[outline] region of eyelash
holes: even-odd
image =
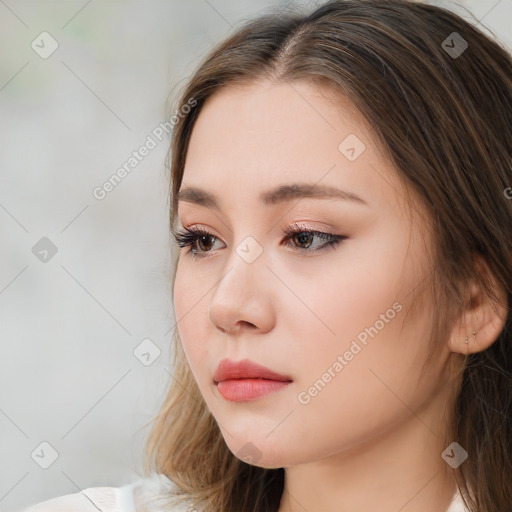
[[[299,253],[310,253],[320,251],[329,247],[335,248],[341,241],[347,238],[346,236],[312,230],[305,226],[295,225],[286,228],[284,232],[287,236],[286,241],[298,234],[307,233],[327,241],[319,248],[313,250],[301,248],[295,248]],[[213,236],[216,240],[217,236],[213,235],[203,228],[185,228],[173,234],[176,243],[180,248],[191,247],[187,253],[194,258],[202,258],[209,257],[202,254],[192,247],[202,236]],[[291,246],[291,244],[285,244]]]

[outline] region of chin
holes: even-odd
[[[292,462],[289,457],[290,453],[283,445],[275,446],[267,440],[250,440],[250,436],[244,436],[243,440],[236,442],[233,438],[225,439],[227,445],[230,451],[239,459],[251,465],[267,469],[276,469],[288,465]]]

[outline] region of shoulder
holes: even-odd
[[[114,487],[92,487],[79,492],[61,496],[42,502],[36,504],[22,510],[19,512],[98,512],[99,509],[103,512],[119,512],[118,499],[118,489]]]
[[[166,476],[160,473],[153,473],[150,475],[142,478],[130,485],[120,489],[121,502],[123,500],[123,496],[129,493],[133,496],[134,512],[187,512],[195,509],[189,499],[190,498],[182,489]]]
[[[449,507],[446,512],[468,512],[465,506],[460,493],[459,490],[456,490],[451,503]]]
[[[177,485],[163,474],[154,473],[149,476],[141,478],[133,483],[120,487],[91,487],[80,492],[62,496],[33,505],[18,512],[146,512],[185,512],[191,509],[187,497]]]

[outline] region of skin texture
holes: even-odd
[[[409,312],[415,294],[423,292],[434,269],[428,252],[433,236],[419,201],[409,211],[397,172],[376,141],[361,115],[347,99],[325,88],[299,81],[291,85],[264,82],[225,87],[206,102],[194,128],[186,160],[182,189],[196,185],[218,196],[221,212],[185,201],[179,201],[179,227],[204,228],[215,238],[193,245],[206,256],[193,259],[189,247],[181,249],[174,290],[176,319],[186,356],[208,408],[218,422],[227,445],[234,455],[250,442],[258,449],[252,463],[267,468],[285,467],[285,487],[279,511],[439,512],[447,509],[456,488],[451,469],[440,456],[446,447],[441,438],[460,382],[451,378],[454,352],[468,352],[465,334],[486,327],[472,322],[469,310],[466,327],[455,330],[449,344],[441,346],[420,378],[427,355],[431,301],[426,291],[419,297],[420,307]],[[237,403],[225,400],[213,383],[213,372],[224,357],[237,361],[248,358],[294,380],[286,388],[257,400]],[[346,200],[301,198],[274,205],[261,204],[259,194],[278,185],[297,181],[330,185],[358,194],[368,205]],[[402,307],[354,355],[306,404],[298,400],[348,350],[359,334],[382,318],[395,303]],[[313,251],[325,242],[320,237],[287,239],[283,229],[298,222],[318,231],[348,236],[336,246]],[[352,162],[337,148],[349,134],[355,134],[367,148]],[[250,235],[264,251],[249,264],[235,250]],[[473,350],[481,349],[500,329],[488,314],[477,316],[491,325]],[[299,252],[311,241],[311,254]]]

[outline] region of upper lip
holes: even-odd
[[[258,378],[282,381],[291,381],[292,379],[288,376],[279,374],[271,370],[248,359],[235,362],[228,359],[224,359],[219,364],[213,376],[214,382],[216,383],[230,379],[243,379]]]

